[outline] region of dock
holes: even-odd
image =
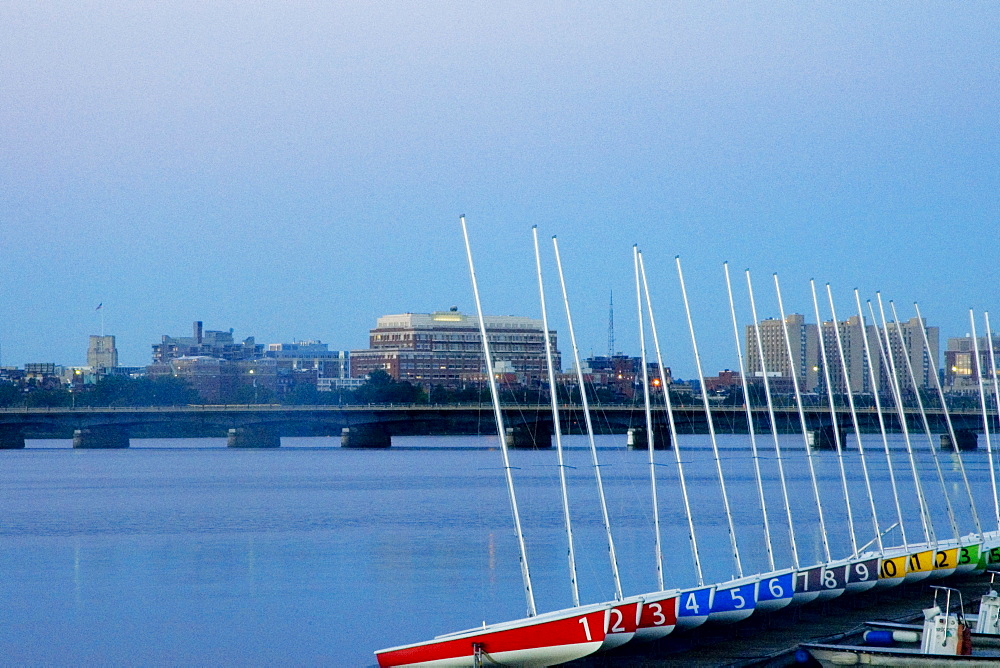
[[[660,641],[649,643],[629,643],[619,649],[565,664],[565,668],[678,668],[695,666],[735,668],[773,668],[797,665],[793,656],[800,643],[811,642],[834,643],[861,631],[865,622],[874,620],[906,622],[922,617],[921,610],[930,606],[933,596],[932,585],[949,586],[961,590],[967,613],[989,586],[988,575],[975,575],[963,579],[930,580],[852,595],[845,594],[833,600],[786,609],[729,626],[707,624],[686,632],[672,634]]]

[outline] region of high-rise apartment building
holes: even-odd
[[[870,350],[872,350],[876,374],[880,373],[881,363],[879,356],[878,340],[879,330],[873,325],[863,325],[858,316],[851,316],[845,321],[838,322],[835,329],[833,320],[822,323],[823,342],[830,370],[830,380],[835,393],[842,394],[847,391],[838,345],[838,330],[848,377],[850,382],[850,391],[854,393],[870,393],[872,389],[871,375],[865,357],[865,346],[864,337],[867,336]],[[821,365],[820,382],[825,388],[825,376],[822,372],[822,350],[820,360]]]
[[[768,374],[789,379],[796,376],[801,392],[811,392],[818,386],[820,367],[818,329],[815,324],[806,324],[802,314],[789,314],[784,323],[779,319],[770,318],[760,321],[759,326],[764,362],[762,367],[757,341],[756,328],[751,325],[746,327],[746,352],[749,381],[760,377],[765,367]],[[783,327],[787,329],[792,355],[790,360]]]
[[[930,389],[935,387],[939,365],[939,327],[926,327],[926,322],[914,317],[907,321],[898,323],[892,322],[887,323],[892,358],[899,387],[906,392],[915,389],[910,377],[911,370],[918,387]],[[882,365],[880,387],[886,388],[891,370]],[[926,334],[929,345],[929,355],[921,331],[922,326],[926,328]]]
[[[789,361],[780,319],[766,319],[759,323],[764,354],[764,363],[770,376],[790,380],[793,368],[802,392],[825,391],[825,379],[819,336],[821,330],[830,372],[830,379],[835,392],[844,393],[846,389],[837,343],[837,328],[839,330],[852,393],[872,392],[873,384],[865,357],[864,336],[868,339],[878,386],[884,392],[889,391],[891,367],[884,363],[882,350],[886,347],[885,331],[880,327],[863,324],[856,315],[838,323],[835,330],[833,321],[824,322],[821,328],[804,322],[803,315],[792,314],[785,318],[794,359]],[[930,353],[926,353],[920,327],[925,324],[916,318],[897,324],[888,322],[888,344],[900,388],[907,392],[913,389],[910,368],[919,388],[933,388],[938,366],[939,327],[926,327]],[[761,366],[754,326],[746,327],[746,347],[747,367],[751,381],[761,376]],[[779,387],[788,388],[788,383],[779,383]]]
[[[457,387],[481,377],[486,369],[477,317],[453,310],[430,313],[412,313],[380,316],[370,334],[370,349],[350,351],[351,377],[362,377],[376,370],[384,370],[398,380],[404,380],[430,387],[438,385]],[[507,373],[514,373],[521,383],[536,383],[546,375],[544,332],[541,319],[513,316],[484,316],[485,325],[495,363]],[[556,346],[556,334],[552,330],[548,333],[554,353],[554,363],[557,370],[562,366]]]
[[[87,366],[96,369],[110,369],[118,366],[118,356],[115,344],[115,337],[112,335],[91,335],[89,338],[89,344],[87,354]]]

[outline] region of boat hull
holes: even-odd
[[[996,657],[927,655],[921,654],[916,650],[908,650],[842,645],[804,644],[799,647],[806,651],[825,668],[856,665],[926,668],[949,668],[953,666],[960,666],[964,668],[995,668],[1000,660]]]
[[[821,572],[820,591],[816,599],[821,601],[828,600],[838,597],[846,591],[850,565],[849,563],[842,563],[838,564],[830,564],[823,567]]]
[[[756,603],[758,578],[755,576],[717,585],[711,604],[708,621],[715,623],[731,624],[744,620],[753,614]]]
[[[643,605],[640,612],[634,639],[638,641],[653,641],[669,635],[676,628],[676,618],[678,591],[672,591],[653,594],[643,595]]]
[[[588,656],[599,650],[605,639],[609,613],[608,606],[589,606],[460,632],[439,637],[429,641],[378,651],[376,657],[381,668],[416,666],[438,666],[442,668],[468,668],[493,663],[530,668],[540,668]]]
[[[763,612],[772,612],[786,607],[792,603],[794,591],[794,582],[796,574],[792,569],[784,572],[771,573],[762,575],[758,586],[756,610]]]
[[[715,590],[714,585],[681,591],[677,597],[676,620],[676,629],[681,630],[694,628],[703,624],[707,621],[711,608],[712,600]]]
[[[623,645],[632,640],[635,634],[643,605],[642,599],[634,599],[611,606],[608,617],[608,626],[606,630],[605,638],[601,646],[600,651],[610,650]]]
[[[794,590],[792,605],[800,605],[814,601],[818,598],[822,585],[822,576],[823,566],[817,566],[812,568],[800,570],[795,573]]]
[[[848,565],[846,591],[849,593],[858,593],[869,590],[878,585],[880,561],[879,557],[872,557],[870,558],[862,558],[853,562]]]

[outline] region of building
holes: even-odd
[[[631,399],[635,396],[637,390],[641,392],[641,368],[642,361],[640,357],[632,357],[619,354],[610,356],[596,356],[583,360],[581,367],[585,380],[595,388],[607,389],[619,397]]]
[[[968,393],[979,393],[980,370],[983,370],[983,379],[991,383],[996,372],[991,361],[989,341],[987,336],[981,336],[974,342],[972,337],[968,335],[964,337],[949,338],[944,353],[944,384],[951,392]],[[1000,365],[1000,334],[994,334],[992,338],[992,362]],[[977,347],[979,355],[978,360],[975,354]]]
[[[180,357],[213,357],[232,361],[256,359],[263,356],[263,345],[255,343],[254,337],[249,337],[241,342],[236,342],[233,337],[233,330],[225,331],[204,330],[201,320],[193,323],[193,335],[189,337],[175,337],[163,335],[160,343],[152,345],[153,364],[163,364]]]
[[[742,389],[742,379],[739,371],[726,370],[720,371],[718,375],[713,377],[704,377],[702,385],[708,393],[730,392],[737,389]]]
[[[369,349],[350,351],[350,376],[358,378],[377,370],[383,370],[396,379],[416,383],[428,388],[440,385],[456,389],[481,377],[485,370],[478,317],[464,314],[454,308],[449,311],[387,315],[378,318],[375,329],[370,330]],[[543,381],[546,374],[545,339],[541,320],[514,316],[484,316],[485,324],[495,364],[505,362],[519,383],[530,385]],[[561,368],[561,359],[557,349],[555,331],[548,333],[553,351],[555,369]]]
[[[89,338],[89,344],[87,354],[87,366],[96,369],[110,369],[118,366],[118,355],[115,344],[115,337],[112,335],[91,335]]]
[[[789,359],[782,320],[771,318],[763,320],[758,324],[763,352],[763,360],[769,379],[773,376],[790,380],[794,377],[797,381],[801,392],[812,392],[817,386],[819,381],[820,359],[818,326],[804,322],[804,316],[800,314],[791,314],[786,317],[784,326],[787,330],[793,359]],[[757,341],[756,328],[749,324],[746,328],[746,345],[747,371],[749,379],[759,379],[763,372]]]
[[[268,344],[264,352],[264,358],[278,360],[284,363],[291,369],[296,372],[314,371],[317,379],[344,379],[350,377],[349,351],[331,351],[327,344],[317,341],[304,341],[289,343],[276,343]]]
[[[889,333],[890,347],[892,358],[900,388],[905,391],[913,391],[913,386],[910,377],[911,368],[918,387],[928,389],[936,387],[939,364],[939,327],[926,327],[926,322],[913,316],[909,321],[897,323],[891,322],[887,323]],[[883,364],[880,374],[880,387],[887,388],[891,369],[886,369]],[[931,354],[927,353],[923,336],[920,332],[921,328],[925,328]]]
[[[850,391],[854,393],[871,393],[873,387],[868,365],[865,358],[865,335],[868,339],[868,344],[874,358],[874,368],[878,375],[882,367],[878,337],[881,330],[873,325],[863,325],[859,316],[851,316],[845,321],[838,322],[835,329],[833,320],[822,323],[823,343],[830,368],[830,379],[835,393],[842,394],[847,392],[838,346],[838,329],[850,385]],[[825,376],[821,373],[819,381],[825,393]]]
[[[834,325],[833,321],[824,322],[821,328],[804,322],[803,315],[791,314],[786,319],[794,359],[789,362],[780,319],[766,319],[759,323],[766,367],[772,390],[776,392],[793,391],[791,369],[795,370],[800,392],[826,392],[819,336],[821,330],[832,383],[835,393],[845,393],[846,389],[837,343],[837,330],[839,330],[852,393],[870,393],[874,389],[865,356],[865,340],[867,336],[877,382],[873,384],[883,392],[889,391],[892,368],[883,362],[883,351],[885,347],[885,329],[872,325],[863,325],[859,317],[853,316]],[[889,346],[899,385],[905,392],[914,388],[910,378],[911,367],[918,387],[929,389],[934,387],[939,355],[939,327],[925,327],[931,354],[926,353],[920,328],[926,324],[915,317],[898,325],[894,322],[887,323]],[[753,382],[761,382],[761,368],[754,327],[746,326],[746,349],[748,376]]]

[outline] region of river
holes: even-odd
[[[0,648],[8,665],[374,665],[374,649],[427,639],[433,635],[523,616],[525,608],[516,548],[496,438],[482,437],[397,437],[387,452],[338,448],[340,439],[286,438],[277,450],[231,450],[222,439],[133,440],[130,450],[74,451],[68,441],[29,441],[25,450],[0,451]],[[555,451],[511,453],[539,610],[557,609],[571,604]],[[625,594],[656,590],[647,453],[624,449],[625,436],[602,436],[597,439]],[[614,592],[586,437],[567,437],[567,462],[582,601],[610,600]],[[706,581],[720,581],[735,574],[728,531],[708,436],[681,436],[681,447]],[[747,573],[768,570],[763,525],[746,434],[718,436],[741,555]],[[667,586],[693,585],[696,579],[673,452],[656,453]],[[781,436],[801,563],[821,562],[824,553],[802,437]],[[851,551],[836,453],[822,452],[815,456],[831,553],[837,558]],[[758,435],[775,557],[779,566],[792,563],[772,440]],[[895,510],[880,436],[864,436],[882,527],[895,522]],[[913,483],[901,437],[892,436],[893,455],[909,540],[923,540]],[[924,436],[913,440],[939,537],[952,536],[942,492]],[[858,542],[864,544],[875,536],[856,449],[845,453]],[[963,455],[986,530],[996,529],[985,449]],[[954,455],[939,458],[961,532],[972,531],[971,512]],[[885,539],[897,544],[898,528]]]

